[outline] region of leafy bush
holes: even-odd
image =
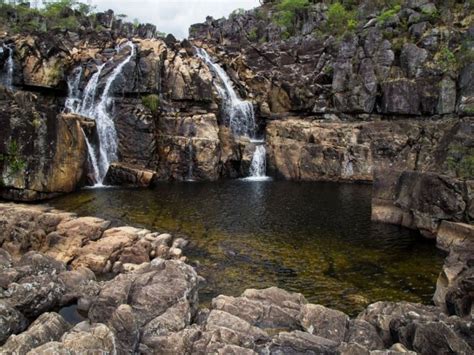
[[[233,18],[245,14],[246,11],[242,8],[237,8],[239,9],[235,9],[229,16],[229,18]]]
[[[377,18],[377,20],[378,22],[383,24],[385,23],[398,13],[401,9],[401,7],[400,5],[396,5],[392,8],[382,12]]]
[[[14,139],[8,145],[6,154],[0,154],[0,160],[9,168],[11,175],[19,172],[25,168],[26,164],[24,160],[20,158],[20,150],[18,144]]]
[[[256,41],[258,39],[258,35],[257,30],[258,29],[254,28],[248,32],[247,36],[250,41]]]
[[[277,6],[277,10],[274,21],[280,26],[285,28],[288,35],[292,34],[294,32],[295,28],[294,29],[295,23],[296,13],[301,10],[305,9],[309,4],[309,0],[281,0]]]
[[[435,58],[441,69],[445,72],[451,71],[455,71],[457,69],[458,65],[457,59],[455,55],[449,48],[446,44],[441,49],[437,54]]]
[[[328,31],[333,34],[338,36],[343,34],[347,31],[353,31],[357,26],[357,21],[355,17],[355,13],[346,9],[338,0],[329,6],[328,12],[327,27]]]
[[[150,110],[153,114],[157,113],[160,106],[160,99],[158,95],[154,94],[151,94],[144,97],[142,97],[142,104]]]

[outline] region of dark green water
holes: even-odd
[[[51,204],[58,208],[84,215],[98,216],[112,221],[118,225],[129,224],[154,230],[185,234],[191,242],[185,252],[191,263],[197,264],[199,273],[208,280],[200,299],[205,303],[218,294],[238,295],[248,288],[260,288],[274,286],[303,293],[309,301],[321,304],[355,314],[367,304],[380,300],[407,301],[430,303],[444,258],[433,243],[422,238],[417,233],[398,227],[370,222],[371,186],[322,183],[301,183],[278,181],[255,182],[236,180],[213,183],[165,183],[152,190],[106,188],[85,190],[53,200]]]

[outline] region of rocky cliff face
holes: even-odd
[[[470,3],[464,2],[427,1],[404,1],[398,6],[364,0],[350,13],[318,1],[311,1],[293,11],[291,19],[282,25],[281,19],[284,9],[280,1],[265,1],[262,7],[246,12],[236,12],[227,19],[215,20],[209,17],[205,23],[193,25],[190,30],[190,38],[196,45],[206,47],[219,59],[243,94],[253,99],[258,109],[261,125],[265,126],[269,168],[273,176],[296,180],[359,181],[373,182],[376,171],[373,218],[377,220],[400,224],[421,230],[432,237],[443,219],[461,222],[473,221],[469,211],[472,200],[469,187],[474,176],[473,163],[473,86],[473,32]],[[346,16],[336,27],[338,17]],[[439,190],[444,197],[439,201]]]
[[[112,166],[107,180],[116,184],[149,185],[158,179],[185,179],[212,180],[245,176],[248,171],[254,146],[251,141],[234,137],[226,126],[222,100],[215,88],[216,76],[195,54],[192,45],[206,48],[226,71],[240,95],[254,104],[259,132],[266,136],[268,171],[275,177],[297,180],[355,181],[373,182],[375,169],[441,173],[455,179],[471,179],[473,175],[473,106],[472,19],[469,2],[458,1],[447,7],[445,2],[407,1],[399,7],[384,7],[371,2],[362,2],[353,20],[357,22],[344,32],[334,27],[332,11],[327,4],[311,0],[304,9],[295,10],[291,25],[278,23],[280,8],[277,1],[266,1],[264,5],[254,10],[234,13],[228,19],[214,20],[209,17],[205,23],[191,26],[190,41],[177,42],[173,37],[158,38],[153,28],[144,26],[133,29],[116,19],[111,12],[95,16],[101,25],[100,31],[86,24],[76,32],[70,30],[39,34],[6,35],[2,40],[5,46],[13,49],[15,91],[34,92],[40,102],[48,101],[57,116],[63,109],[68,86],[79,67],[82,71],[77,90],[82,93],[100,65],[106,63],[97,81],[97,96],[102,93],[111,74],[130,52],[113,49],[131,37],[137,51],[112,84],[113,116],[118,139],[118,160]],[[69,190],[88,180],[91,162],[84,158],[78,164],[82,170],[67,189],[52,186],[44,189],[45,194]],[[24,189],[23,184],[10,182],[3,188],[5,196],[13,196],[12,189]],[[97,145],[96,128],[83,124],[89,140]],[[0,63],[4,74],[8,63],[7,51],[0,53]],[[12,116],[4,113],[3,120],[9,123]],[[25,171],[32,173],[36,167],[28,166]],[[8,153],[5,143],[2,152]]]
[[[0,114],[1,123],[8,128],[2,132],[1,143],[3,178],[2,197],[23,200],[33,200],[51,197],[56,193],[69,192],[90,180],[91,162],[88,158],[82,129],[95,147],[98,142],[97,130],[87,117],[64,115],[68,88],[79,74],[76,92],[83,93],[100,66],[105,63],[98,78],[95,90],[96,99],[104,92],[108,80],[117,66],[131,53],[127,49],[116,52],[115,48],[126,41],[125,34],[139,36],[132,39],[136,52],[112,84],[110,97],[113,101],[112,113],[118,141],[118,161],[114,163],[107,179],[109,183],[147,186],[157,179],[192,179],[215,180],[223,176],[237,177],[244,174],[244,167],[248,168],[250,156],[242,151],[250,142],[237,142],[222,123],[219,97],[213,85],[213,77],[207,66],[195,55],[188,41],[178,42],[171,36],[165,39],[135,31],[128,34],[122,27],[115,29],[113,20],[109,30],[74,33],[70,31],[47,34],[26,34],[3,37],[0,62],[2,78],[7,75],[8,56],[13,52],[12,88],[2,88],[2,99],[5,103]],[[62,126],[73,124],[71,120],[79,122],[66,133]],[[145,171],[149,171],[152,177],[142,178]],[[14,163],[14,171],[8,167]],[[9,151],[10,146],[14,148],[14,152]]]

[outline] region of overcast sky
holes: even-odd
[[[155,24],[160,31],[173,34],[177,37],[181,39],[188,36],[188,29],[190,25],[195,23],[204,22],[207,15],[211,15],[215,18],[227,17],[232,11],[238,8],[251,9],[259,5],[259,0],[91,0],[92,4],[97,6],[98,10],[112,9],[117,14],[126,14],[131,22],[136,17],[142,22],[147,22]]]

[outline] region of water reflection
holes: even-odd
[[[371,223],[370,218],[371,186],[322,183],[300,183],[276,181],[261,181],[256,182],[236,180],[213,183],[168,183],[151,190],[116,189],[86,190],[57,199],[52,202],[56,207],[76,212],[83,215],[95,215],[111,220],[116,224],[131,224],[152,229],[186,234],[192,240],[186,253],[193,262],[199,263],[198,270],[208,281],[200,297],[207,301],[219,293],[238,295],[248,287],[266,287],[274,285],[302,293],[311,301],[340,309],[353,314],[370,302],[381,300],[403,300],[428,303],[432,296],[443,258],[432,243],[421,238],[416,233],[394,226]]]

